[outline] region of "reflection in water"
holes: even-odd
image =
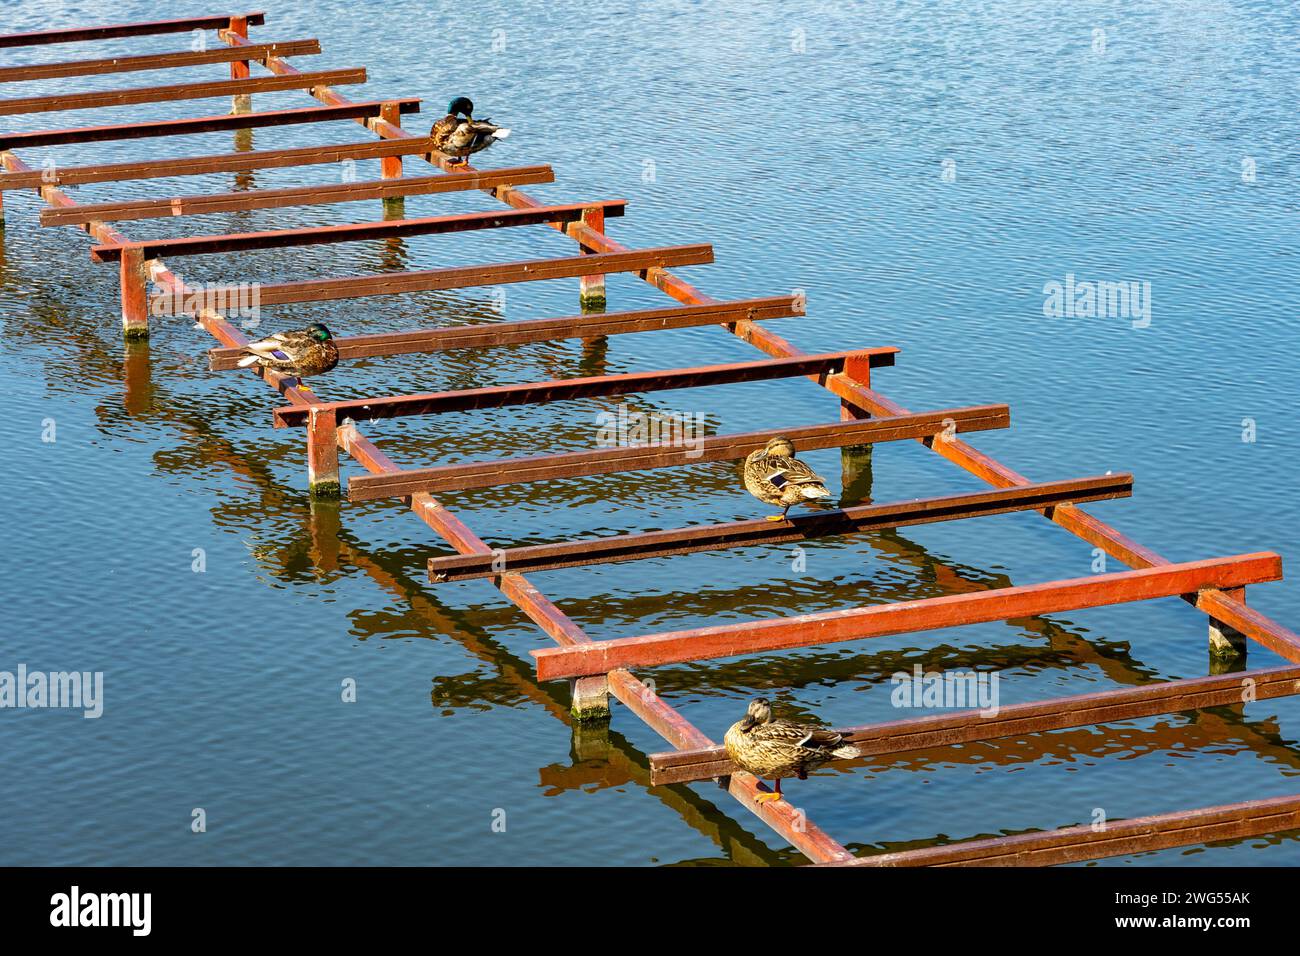
[[[438,711],[535,705],[568,724],[568,695],[563,685],[536,685],[531,665],[488,636],[519,624],[514,608],[443,603],[442,595],[460,593],[429,588],[419,577],[424,559],[440,545],[373,548],[350,533],[339,501],[314,500],[286,486],[281,475],[301,470],[301,443],[293,432],[247,456],[220,430],[223,417],[256,421],[266,416],[265,395],[218,387],[206,394],[201,408],[164,373],[179,358],[160,344],[125,345],[121,364],[110,356],[116,345],[71,318],[38,289],[30,291],[30,317],[6,328],[17,344],[56,335],[64,348],[45,356],[47,374],[82,381],[117,380],[124,402],[97,407],[97,425],[105,435],[117,434],[133,420],[179,429],[184,441],[153,452],[156,470],[188,485],[202,469],[225,469],[240,477],[243,494],[219,498],[210,509],[215,526],[239,532],[270,579],[286,584],[328,581],[360,571],[404,604],[413,621],[395,621],[391,614],[354,613],[350,618],[356,638],[384,640],[396,634],[454,640],[490,667],[490,673],[444,674],[433,678],[429,706]],[[1097,671],[1117,685],[1137,686],[1160,676],[1133,656],[1128,645],[1087,633],[1059,620],[1036,618],[1006,624],[1015,639],[1008,644],[872,650],[869,645],[772,657],[712,662],[707,685],[719,694],[764,689],[795,720],[817,716],[796,697],[799,690],[835,682],[868,693],[887,692],[889,675],[919,663],[926,671],[950,668]],[[1012,768],[1032,763],[1093,763],[1109,757],[1171,751],[1247,752],[1294,773],[1300,761],[1274,719],[1247,720],[1240,706],[1115,725],[1102,734],[1086,728],[872,758],[826,772],[921,773],[958,765]],[[637,786],[648,791],[717,845],[733,862],[773,864],[798,861],[798,854],[774,852],[691,785],[650,789],[645,755],[614,730],[575,729],[569,763],[539,767],[539,782],[547,794]],[[899,573],[820,581],[815,603],[820,607],[927,597],[1011,586],[1010,576],[943,558],[896,530],[854,536],[854,540]],[[810,593],[798,582],[771,581],[655,593],[603,593],[564,600],[563,609],[578,621],[635,622],[669,608],[682,615],[757,614],[808,605]],[[439,373],[455,387],[467,387],[489,376],[507,349],[482,354],[464,350],[439,356]],[[567,353],[550,348],[537,357],[556,375],[598,374],[606,368],[607,342],[594,341]],[[871,448],[842,451],[845,505],[872,499]],[[657,669],[656,686],[666,696],[699,692],[700,672],[689,666]],[[540,489],[513,486],[458,496],[467,504],[492,501],[499,507],[538,502]],[[693,467],[695,486],[707,494],[734,486],[732,463]],[[580,508],[592,495],[581,483],[553,482],[540,491],[558,507]],[[652,473],[631,473],[610,478],[618,497],[647,493],[660,478]],[[881,852],[947,843],[948,835],[860,846],[860,852]],[[486,429],[476,435],[523,454],[533,450],[528,435],[506,436]],[[455,319],[467,323],[499,320],[487,304],[466,302]],[[581,448],[587,437],[576,425],[550,437]],[[655,409],[653,397],[635,396],[637,408]],[[426,438],[426,447],[444,447],[448,439]],[[6,284],[16,281],[7,265],[1,274]],[[835,548],[834,538],[808,548]]]
[[[249,152],[254,150],[254,137],[255,129],[235,129],[233,137],[233,148],[235,152]],[[257,170],[236,170],[233,175],[234,191],[249,191],[256,188]]]
[[[146,416],[152,410],[154,398],[149,344],[147,340],[129,340],[124,343],[123,377],[124,383],[124,406],[127,414],[133,418]]]
[[[539,768],[539,781],[548,793],[650,785],[646,758],[606,724],[588,727],[569,721],[567,695],[558,684],[537,685],[530,666],[490,639],[491,623],[477,613],[446,607],[409,576],[421,563],[403,554],[376,554],[360,547],[342,527],[340,502],[306,500],[305,534],[258,556],[282,578],[301,575],[304,555],[322,571],[336,571],[341,563],[362,570],[434,627],[430,637],[451,637],[494,668],[495,674],[438,675],[433,682],[431,705],[440,710],[535,704],[572,727],[571,763]],[[1048,648],[1012,644],[1002,647],[935,647],[922,652],[892,649],[871,653],[830,654],[811,652],[792,657],[714,662],[709,682],[717,688],[767,688],[792,720],[816,718],[791,695],[799,687],[831,681],[887,688],[890,675],[919,664],[926,672],[958,667],[986,671],[1033,665],[1035,669],[1096,667],[1119,685],[1150,683],[1156,675],[1130,655],[1128,646],[1080,634],[1059,621],[1034,618],[1007,625],[1046,639]],[[1273,718],[1246,720],[1242,705],[1111,725],[1103,735],[1088,727],[867,758],[832,768],[831,772],[860,768],[871,774],[904,770],[920,774],[958,765],[1013,767],[1034,763],[1068,762],[1089,765],[1105,758],[1173,751],[1251,752],[1292,771],[1300,771],[1300,759]],[[860,535],[882,554],[914,571],[912,586],[877,595],[882,600],[899,600],[1012,586],[1009,577],[942,560],[895,530]],[[713,839],[735,863],[794,863],[790,854],[775,854],[689,786],[677,785],[650,790],[694,828]],[[229,448],[218,457],[256,479],[263,493],[258,510],[275,501],[283,508],[296,497],[283,495],[266,478],[266,470],[250,467]],[[876,853],[946,844],[956,838],[939,835],[909,841],[850,844],[857,853]],[[657,688],[664,694],[697,688],[699,678],[687,670],[664,668],[656,672]],[[566,602],[566,611],[580,617],[583,609],[597,603],[607,612],[635,619],[643,609],[615,609],[610,603],[643,601],[604,595],[589,602]],[[702,614],[721,596],[747,606],[757,598],[736,587],[723,595],[670,595],[664,600],[700,599]],[[361,639],[389,637],[392,621],[360,615],[353,618]],[[198,422],[189,423],[208,447],[223,441]],[[869,492],[869,457],[857,478]],[[226,524],[232,515],[225,510],[213,517]],[[961,834],[962,839],[996,834]]]
[[[1236,183],[1234,143],[1280,157],[1295,137],[1279,70],[1252,77],[1249,85],[1218,81],[1288,29],[1265,4],[1236,24],[1206,13],[1201,34],[1228,40],[1204,48],[1205,86],[1148,118],[1141,84],[1168,80],[1167,27],[1152,22],[1146,61],[1119,72],[1097,59],[1076,70],[1040,39],[1057,25],[1030,17],[884,18],[871,32],[822,9],[828,55],[799,81],[872,151],[823,149],[774,180],[755,159],[688,174],[698,142],[662,139],[641,120],[662,89],[650,77],[601,107],[603,133],[619,150],[592,149],[586,136],[544,138],[519,162],[550,161],[607,185],[638,172],[627,157],[662,156],[663,183],[642,182],[634,200],[672,201],[671,213],[620,225],[642,245],[708,238],[728,255],[706,284],[719,295],[757,294],[771,282],[809,282],[818,314],[789,337],[807,349],[881,343],[911,348],[917,364],[891,372],[925,404],[978,399],[984,384],[1018,408],[1033,401],[1032,427],[1056,433],[1034,450],[1035,467],[1073,466],[1141,441],[1153,457],[1178,445],[1144,442],[1147,422],[1213,417],[1213,400],[1246,410],[1271,407],[1264,383],[1277,378],[1294,268],[1244,269],[1286,229],[1277,185]],[[90,422],[91,442],[143,472],[152,464],[158,492],[206,493],[197,521],[241,541],[262,584],[283,590],[320,654],[304,664],[274,647],[232,648],[219,665],[242,666],[241,652],[296,680],[350,640],[400,651],[399,640],[420,640],[390,673],[447,644],[449,653],[417,700],[432,715],[496,709],[462,730],[476,749],[518,711],[541,710],[568,724],[564,685],[537,686],[525,650],[535,636],[518,611],[483,586],[429,587],[423,560],[445,548],[392,502],[346,505],[306,497],[301,433],[270,429],[268,392],[245,377],[208,375],[199,354],[211,343],[178,323],[159,327],[152,343],[122,349],[111,278],[69,255],[84,237],[20,223],[0,246],[5,349],[27,364],[20,374]],[[784,553],[758,548],[629,567],[630,574],[537,576],[576,585],[562,606],[585,626],[634,629],[651,619],[743,618],[1003,587],[1039,573],[1017,554],[1011,572],[982,560],[1025,543],[995,521],[966,552],[928,531],[872,533],[807,545],[838,577],[789,581]],[[969,643],[871,642],[654,670],[657,688],[675,702],[713,714],[759,689],[796,719],[814,718],[831,698],[854,723],[877,718],[895,670],[1013,670],[1037,690],[1137,686],[1202,666],[1203,624],[1185,654],[1154,633],[1149,655],[1058,617],[987,626]],[[1198,772],[1209,803],[1260,762],[1283,784],[1300,769],[1283,727],[1234,707],[871,759],[826,772],[870,795],[954,766],[1052,802],[1052,779],[1018,771],[1037,765],[1081,766],[1160,752]],[[548,408],[378,423],[372,429],[408,465],[590,448],[598,411],[702,412],[712,433],[834,419],[835,408],[800,399],[802,382],[566,403]],[[496,545],[744,517],[733,463],[685,467],[689,490],[661,508],[676,469],[449,494],[445,502]],[[553,379],[755,357],[715,329],[352,362],[330,377],[331,399]],[[629,821],[653,829],[666,806],[738,864],[802,862],[798,853],[771,850],[728,797],[714,805],[709,784],[649,789],[643,749],[657,745],[641,725],[616,719],[636,744],[607,727],[532,759],[541,791],[556,798],[621,789]],[[566,254],[553,231],[497,230],[500,235],[370,243],[200,258],[195,277],[278,281]],[[321,319],[346,334],[566,315],[579,309],[576,281],[491,289],[471,289],[267,310],[265,325],[279,329]],[[1167,311],[1141,336],[1111,323],[1041,323],[1037,290],[1072,267],[1154,279]],[[130,235],[243,231],[398,216],[397,206],[342,205],[132,223]],[[720,38],[755,95],[731,98],[736,155],[761,156],[780,70],[737,29]],[[887,824],[855,830],[864,802],[843,813],[833,833],[885,838],[864,852],[928,846],[976,834],[929,831],[982,827],[900,801]],[[893,448],[841,451],[842,505],[910,494],[930,473],[896,469]],[[334,751],[305,753],[302,782],[326,795],[308,810],[341,831],[358,822],[327,783]],[[231,175],[191,178],[164,193],[151,181],[83,190],[90,201],[231,190]],[[1166,781],[1148,761],[1119,781],[1094,775],[1098,799],[1149,797]],[[707,79],[717,56],[681,56],[687,30],[645,32],[692,80]],[[330,169],[245,171],[232,176],[235,190],[321,182]],[[1195,373],[1214,350],[1248,357],[1249,374],[1224,375],[1232,394]],[[402,216],[483,208],[480,195],[404,201]],[[384,745],[428,745],[428,722],[388,719]],[[704,116],[716,91],[705,81],[673,88],[684,111]],[[315,126],[255,133],[263,149],[319,141]],[[1189,547],[1176,510],[1143,510],[1172,547]],[[227,152],[224,135],[193,151],[184,142],[149,143],[149,156]],[[485,757],[496,780],[531,779],[513,752]],[[1133,400],[1134,371],[1158,359],[1164,387]],[[249,588],[205,597],[212,612],[237,617]],[[865,54],[891,64],[885,83],[854,84]],[[1190,200],[1215,224],[1214,248],[1182,219]],[[234,731],[292,728],[269,713],[238,714]],[[1179,481],[1175,457],[1151,458],[1148,487]],[[154,647],[110,649],[150,678]],[[1251,474],[1287,473],[1295,458],[1252,456]],[[1240,532],[1268,545],[1271,526],[1245,508]],[[140,158],[139,144],[103,144],[97,162]],[[428,50],[393,50],[394,67],[418,69]],[[1205,481],[1232,474],[1223,455],[1205,454]],[[1126,122],[1088,124],[1100,96]],[[320,603],[343,602],[347,623],[331,631]],[[959,154],[957,180],[938,179],[936,157]],[[396,815],[390,830],[416,836],[425,821]],[[180,784],[210,783],[207,768],[182,767]],[[238,757],[278,761],[280,740]],[[663,304],[638,286],[626,308]],[[1081,242],[1104,219],[1107,248]],[[965,80],[938,89],[957,56]],[[679,853],[681,863],[707,863],[708,847]],[[1250,316],[1233,324],[1186,320],[1214,314]],[[133,519],[102,509],[111,535]],[[711,14],[682,7],[686,24],[701,28]],[[254,130],[236,132],[234,149],[254,149]],[[393,775],[394,793],[416,773],[406,763]],[[522,73],[548,103],[546,76]],[[31,196],[14,197],[15,213],[32,214]],[[725,561],[728,578],[696,575]],[[18,805],[40,805],[15,781]],[[622,309],[620,277],[610,277],[610,294]],[[1070,354],[1074,375],[1060,376],[1060,355]],[[713,211],[745,207],[756,215],[716,216]],[[372,728],[341,730],[344,746]],[[760,34],[781,35],[759,12]],[[1196,144],[1170,158],[1168,142]],[[100,473],[70,476],[87,488]]]

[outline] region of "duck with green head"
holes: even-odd
[[[430,135],[436,150],[465,163],[469,155],[485,149],[497,140],[506,138],[511,131],[493,124],[486,119],[478,120],[473,119],[473,104],[467,97],[458,96],[448,104],[448,114],[433,124]]]
[[[323,323],[315,322],[302,329],[277,332],[259,341],[246,344],[243,348],[249,354],[237,363],[242,368],[257,365],[263,368],[298,377],[323,374],[333,369],[338,363],[339,353],[330,331]]]

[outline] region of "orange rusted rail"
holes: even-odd
[[[263,287],[263,306],[562,277],[580,277],[584,293],[604,299],[604,274],[633,271],[678,302],[674,308],[339,338],[341,356],[352,358],[717,324],[766,352],[772,361],[345,402],[327,402],[278,373],[254,370],[287,399],[276,422],[306,427],[309,480],[316,492],[339,488],[338,449],[346,451],[370,474],[349,482],[352,498],[398,496],[460,555],[443,563],[464,576],[487,576],[559,646],[537,653],[539,678],[572,675],[575,713],[603,710],[606,694],[616,697],[679,751],[653,758],[656,783],[726,776],[731,794],[815,862],[891,865],[987,862],[1056,863],[1298,826],[1293,797],[1114,823],[1109,840],[1074,829],[885,855],[860,861],[786,802],[755,804],[763,784],[732,766],[717,746],[623,667],[711,657],[1179,594],[1207,613],[1222,636],[1239,632],[1300,663],[1300,637],[1244,604],[1245,585],[1280,578],[1280,560],[1269,553],[1175,565],[1077,508],[1077,503],[1128,494],[1128,475],[1039,485],[957,439],[956,432],[1009,425],[1005,405],[915,414],[872,390],[870,369],[893,362],[891,348],[844,354],[829,366],[756,323],[803,313],[802,302],[791,297],[727,303],[711,299],[667,270],[713,260],[707,244],[631,251],[604,234],[604,219],[622,208],[579,203],[577,216],[563,216],[514,187],[552,179],[548,168],[516,178],[448,163],[426,140],[400,128],[401,113],[418,111],[417,99],[350,103],[317,74],[302,73],[284,59],[311,42],[251,43],[247,27],[264,22],[261,13],[2,36],[0,47],[213,29],[230,48],[207,58],[174,53],[49,64],[45,67],[0,68],[0,78],[39,78],[229,62],[230,81],[96,93],[73,101],[84,106],[307,87],[317,108],[0,135],[0,189],[36,188],[50,206],[42,221],[81,228],[98,242],[97,258],[120,259],[124,326],[128,336],[147,336],[147,309],[161,299],[189,303],[190,289],[155,256],[374,237],[373,229],[419,229],[428,222],[405,220],[238,236],[197,236],[139,244],[110,228],[108,221],[481,188],[519,213],[484,214],[485,221],[547,223],[578,242],[580,257],[285,283]],[[624,448],[429,469],[402,469],[361,433],[352,417],[411,414],[775,377],[778,372],[807,375],[841,400],[841,424],[782,430],[810,449],[911,437],[994,486],[992,493],[846,510],[831,520],[817,515],[759,528],[755,522],[596,540],[591,562],[552,544],[512,551],[523,567],[497,571],[497,553],[430,495],[431,491],[501,484],[501,470],[527,465],[527,480],[693,463],[652,449]],[[1134,568],[1115,574],[725,627],[595,642],[523,577],[520,571],[626,558],[639,542],[668,555],[751,541],[789,541],[804,535],[1001,513],[1033,509]],[[1259,699],[1300,692],[1295,668],[1274,668],[1221,678],[1195,679],[1005,708],[1006,720],[979,726],[968,713],[850,729],[850,736],[883,752],[1116,720],[1230,702],[1247,675]],[[16,157],[15,148],[336,120],[358,121],[381,142],[36,171]],[[76,207],[59,185],[316,163],[381,157],[383,181]],[[193,314],[221,345],[210,356],[213,369],[231,368],[246,337],[222,315],[196,305]],[[769,432],[709,438],[706,461],[742,456]],[[426,157],[446,174],[402,179],[403,155]],[[8,102],[10,112],[67,107],[42,97]],[[278,82],[250,81],[247,63],[261,61]],[[147,297],[146,281],[161,291]]]

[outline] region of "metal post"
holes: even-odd
[[[312,496],[322,498],[338,498],[341,493],[338,456],[336,412],[332,409],[319,409],[313,405],[307,425],[309,490]]]
[[[128,340],[138,340],[147,339],[149,335],[148,318],[148,301],[143,249],[129,247],[122,250],[120,265],[120,288],[124,337]]]
[[[232,114],[246,114],[252,111],[251,94],[238,94],[232,97]],[[228,34],[248,40],[248,23],[246,17],[231,17]],[[230,64],[230,75],[232,79],[244,79],[250,77],[251,73],[249,60],[235,61]]]
[[[874,444],[844,446],[841,450],[842,481],[841,505],[870,503],[873,483],[872,456]],[[864,387],[870,387],[871,369],[869,357],[855,355],[846,359],[843,376]],[[840,421],[852,421],[872,417],[869,413],[841,399],[840,406]]]
[[[594,312],[604,312],[606,308],[606,287],[604,275],[592,275],[580,277],[580,308],[583,313]],[[599,207],[593,207],[583,211],[580,224],[597,232],[604,233],[604,210]],[[593,251],[583,247],[584,254],[589,254]]]
[[[401,154],[380,158],[381,179],[400,179],[403,175],[403,160]],[[389,197],[382,200],[384,220],[405,218],[404,197]],[[383,103],[377,122],[384,122],[400,129],[401,121],[400,105],[396,102]]]

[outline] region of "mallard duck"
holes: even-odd
[[[430,134],[436,149],[449,156],[459,157],[463,163],[469,155],[485,149],[498,139],[506,138],[511,130],[497,126],[486,120],[476,120],[472,118],[473,104],[467,97],[460,96],[449,102],[447,115],[433,124]]]
[[[239,360],[238,366],[243,368],[255,365],[301,378],[305,376],[322,374],[333,369],[338,364],[339,352],[327,327],[318,322],[299,330],[277,332],[267,338],[246,344],[243,349],[250,354]]]
[[[760,777],[774,780],[775,792],[758,796],[759,801],[781,800],[781,777],[792,776],[805,780],[808,772],[834,759],[850,759],[862,755],[857,747],[843,743],[842,735],[832,730],[812,724],[799,724],[783,719],[773,720],[769,700],[759,697],[749,703],[745,717],[731,726],[724,737],[724,746],[731,759],[742,769]]]
[[[814,473],[805,463],[795,458],[795,448],[787,438],[779,436],[769,440],[763,449],[752,452],[745,460],[743,471],[745,487],[753,495],[765,503],[784,506],[781,514],[768,516],[768,520],[777,521],[786,519],[789,508],[794,504],[831,497],[823,478]]]

